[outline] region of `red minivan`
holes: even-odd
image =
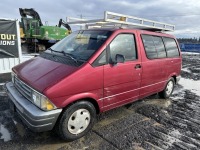
[[[12,81],[6,84],[7,92],[10,98],[10,105],[11,109],[18,113],[22,120],[28,127],[34,131],[39,132],[55,129],[62,138],[68,141],[71,141],[79,138],[86,134],[92,127],[98,114],[106,111],[135,101],[158,92],[162,98],[167,98],[172,94],[175,84],[179,81],[182,61],[181,54],[178,44],[174,36],[167,34],[144,30],[132,29],[100,29],[94,29],[82,30],[74,32],[50,48],[37,57],[27,61],[13,68],[12,77]]]

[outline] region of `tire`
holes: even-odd
[[[173,78],[170,78],[167,83],[164,90],[158,93],[160,97],[166,99],[170,97],[174,89],[175,82]]]
[[[93,104],[89,102],[85,101],[82,101],[75,103],[68,107],[62,114],[59,121],[57,123],[56,127],[56,131],[63,140],[68,141],[72,141],[80,138],[85,135],[85,134],[91,130],[96,120],[96,110]]]

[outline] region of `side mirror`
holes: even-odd
[[[118,63],[124,63],[125,61],[125,57],[124,56],[120,54],[116,54],[115,61]]]
[[[124,56],[120,54],[116,54],[115,59],[115,60],[110,59],[110,64],[115,65],[118,63],[124,63],[125,61],[125,60]]]

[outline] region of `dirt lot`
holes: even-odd
[[[109,111],[98,116],[98,121],[91,132],[84,137],[74,142],[67,143],[59,138],[54,132],[34,133],[24,126],[17,116],[13,116],[9,110],[7,102],[8,100],[7,96],[0,90],[0,149],[24,149],[22,150],[31,149],[48,149],[63,150],[68,149],[70,150],[75,149],[79,150],[100,149],[110,149],[108,150],[117,149],[140,149],[138,150],[147,149],[173,149],[200,149],[200,54],[188,54],[183,54],[183,61],[182,78],[179,84],[177,85],[173,95],[170,99],[165,100],[161,99],[156,95],[151,96],[147,98],[125,106]]]

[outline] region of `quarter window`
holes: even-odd
[[[115,60],[116,54],[120,54],[124,56],[125,57],[125,61],[128,61],[137,59],[136,48],[135,42],[135,38],[134,35],[130,34],[121,34],[117,36],[110,44],[110,57],[112,60],[113,61]]]
[[[106,49],[105,49],[94,62],[92,65],[94,67],[105,65],[107,62],[107,60]]]

